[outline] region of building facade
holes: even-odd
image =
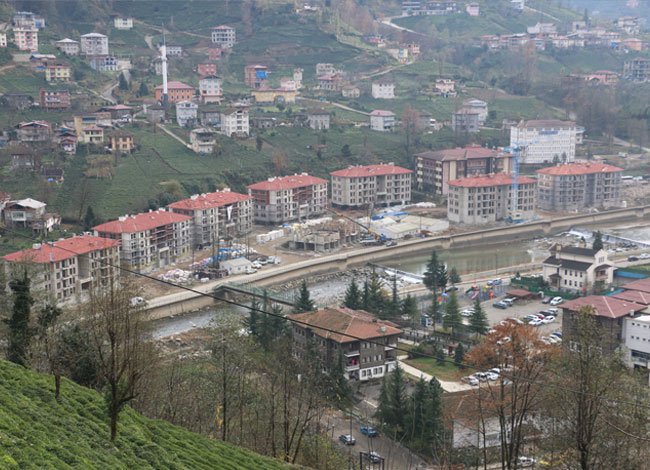
[[[395,87],[394,83],[388,82],[376,82],[372,84],[371,90],[371,94],[373,98],[378,99],[391,99],[395,98]]]
[[[209,76],[217,75],[217,64],[213,62],[209,62],[205,63],[199,63],[197,66],[197,72],[201,79],[202,78]]]
[[[249,135],[250,131],[249,112],[247,108],[243,107],[233,107],[221,111],[220,116],[221,133],[230,137],[234,136],[245,137]]]
[[[317,130],[326,130],[330,128],[330,114],[328,111],[321,109],[314,109],[307,112],[307,121],[310,128]]]
[[[263,65],[254,64],[245,66],[244,73],[244,84],[250,88],[255,89],[265,88],[267,83],[268,75],[268,67]]]
[[[42,109],[49,110],[57,110],[68,109],[71,107],[70,92],[67,90],[51,90],[41,89],[39,93],[39,102]]]
[[[236,40],[236,29],[227,25],[220,25],[212,29],[211,36],[212,43],[216,44],[223,48],[231,48],[235,46]]]
[[[395,165],[391,163],[365,166],[355,166],[330,173],[332,186],[332,204],[342,207],[353,208],[363,207],[370,204],[381,205],[404,204],[410,202],[411,196],[411,181],[412,171]]]
[[[193,151],[200,154],[208,154],[212,153],[216,144],[216,133],[214,130],[206,128],[194,128],[190,133],[190,144]]]
[[[221,78],[215,75],[209,75],[200,79],[199,84],[199,95],[202,103],[206,104],[213,103],[220,104],[222,97],[222,82]]]
[[[80,37],[80,49],[81,53],[89,56],[98,55],[109,55],[109,44],[108,37],[99,33],[88,33]]]
[[[479,132],[480,120],[480,112],[474,109],[463,107],[452,114],[451,126],[453,131],[457,133],[475,133]]]
[[[134,141],[133,134],[122,130],[118,130],[113,132],[110,136],[110,143],[111,151],[120,154],[131,153],[135,149],[135,145]]]
[[[540,164],[556,162],[570,163],[574,161],[577,135],[577,128],[575,122],[555,120],[530,120],[521,122],[517,125],[510,128],[510,147],[520,149],[521,153],[520,163],[525,164]]]
[[[168,103],[177,103],[183,101],[190,101],[194,98],[195,89],[191,86],[178,81],[170,81],[168,84]],[[155,99],[160,102],[163,98],[163,86],[161,85],[155,87]]]
[[[629,60],[624,63],[623,77],[626,79],[639,82],[644,82],[650,80],[650,60],[642,57],[637,57]]]
[[[133,18],[129,17],[115,17],[114,20],[114,26],[116,29],[123,30],[129,30],[133,28]]]
[[[13,28],[14,36],[14,42],[17,48],[22,51],[37,52],[38,50],[38,29],[33,26],[17,26]]]
[[[38,120],[39,121],[21,122],[17,127],[17,139],[22,143],[26,143],[30,144],[35,143],[49,143],[52,136],[51,126],[49,122]]]
[[[609,262],[607,252],[603,250],[595,250],[584,247],[564,246],[557,244],[551,248],[551,255],[542,264],[542,275],[544,280],[552,289],[583,294],[590,292],[595,287],[603,288],[612,284],[615,267]]]
[[[29,228],[35,233],[44,234],[50,232],[59,225],[61,220],[59,215],[54,213],[48,213],[46,210],[47,204],[30,198],[20,200],[10,201],[5,204],[2,214],[5,225],[10,228],[16,227]]]
[[[395,127],[396,123],[396,117],[394,113],[390,111],[382,110],[375,110],[370,113],[370,129],[373,130],[383,132],[388,132],[392,131]]]
[[[176,110],[176,120],[179,126],[184,127],[190,127],[194,125],[197,121],[198,113],[198,106],[196,103],[189,101],[183,101],[179,102],[176,102],[175,108]]]
[[[72,73],[71,68],[68,64],[60,63],[47,63],[45,67],[45,78],[48,83],[55,82],[67,82],[71,81],[72,77]]]
[[[79,42],[68,38],[63,39],[55,42],[56,47],[64,54],[73,56],[75,55],[79,55],[80,50],[80,46]]]

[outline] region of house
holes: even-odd
[[[110,113],[111,119],[119,121],[124,120],[129,121],[133,118],[134,107],[121,104],[115,104],[117,105],[106,106],[100,107],[100,112],[106,112]]]
[[[326,370],[332,371],[342,359],[344,367],[344,376],[349,380],[367,381],[371,379],[378,379],[393,371],[397,366],[396,346],[402,332],[394,323],[384,320],[380,320],[363,310],[354,310],[344,307],[330,307],[311,312],[286,315],[291,322],[294,353],[299,358],[308,358],[311,350],[315,350]]]
[[[235,46],[236,40],[236,31],[233,27],[226,25],[220,25],[212,29],[211,36],[212,43],[216,44],[223,48],[231,48]]]
[[[332,75],[336,73],[337,73],[337,71],[333,63],[317,63],[315,67],[315,75],[317,76],[328,75]]]
[[[470,145],[463,148],[454,148],[435,151],[426,151],[415,155],[416,169],[416,179],[418,188],[434,195],[448,195],[448,182],[454,180],[472,176],[487,175],[493,173],[511,173],[513,166],[511,154],[474,145]]]
[[[8,44],[7,43],[7,34],[4,32],[0,32],[0,48],[6,48]]]
[[[434,87],[437,93],[444,96],[455,96],[455,81],[450,79],[437,79],[435,82]]]
[[[130,153],[135,149],[134,139],[132,134],[123,130],[118,130],[110,133],[110,146],[113,153],[123,154]]]
[[[90,57],[89,62],[89,66],[94,70],[101,72],[111,72],[118,71],[119,66],[119,62],[117,58],[113,56],[105,55],[98,55]]]
[[[201,79],[208,76],[217,76],[217,64],[212,62],[208,63],[199,63],[197,67],[197,72]]]
[[[259,129],[270,129],[278,126],[278,119],[274,117],[260,116],[256,116],[252,118],[252,127]]]
[[[176,110],[176,120],[179,126],[184,127],[191,127],[196,123],[198,115],[198,105],[190,101],[183,101],[179,102],[176,102],[175,108]]]
[[[352,85],[346,85],[342,87],[341,92],[343,97],[348,98],[353,98],[351,99],[359,98],[361,93],[359,87]]]
[[[447,217],[451,223],[477,225],[497,222],[503,220],[520,221],[532,219],[534,215],[536,195],[536,180],[525,176],[519,176],[517,180],[517,186],[513,188],[513,176],[502,173],[474,176],[448,181],[448,192]],[[516,195],[512,194],[516,190]]]
[[[639,52],[643,51],[645,44],[643,40],[636,38],[626,38],[621,41],[619,46],[622,50],[626,51],[630,51]]]
[[[38,29],[34,26],[14,26],[13,30],[14,36],[14,43],[19,50],[23,51],[38,52]]]
[[[20,110],[24,110],[30,107],[33,103],[33,99],[29,94],[23,93],[4,93],[0,98],[0,105],[7,109]]]
[[[628,80],[643,82],[650,80],[650,60],[642,57],[636,57],[636,58],[625,61],[624,66],[623,77]]]
[[[247,107],[231,107],[221,111],[220,117],[221,125],[221,133],[231,137],[234,135],[240,137],[247,137],[250,132],[249,112]]]
[[[371,87],[371,94],[374,99],[391,99],[395,98],[395,87],[394,83],[390,82],[374,82]]]
[[[115,17],[113,21],[114,23],[114,27],[119,30],[129,30],[133,28],[133,18],[129,17]]]
[[[623,16],[614,20],[614,25],[624,31],[630,35],[636,35],[640,33],[640,21],[638,17],[628,16]]]
[[[72,77],[72,71],[70,65],[65,63],[60,62],[52,63],[48,62],[45,67],[45,78],[48,83],[57,82],[67,82],[71,81]]]
[[[88,56],[107,56],[109,53],[109,44],[108,37],[102,34],[93,32],[93,33],[84,34],[80,38],[80,52]]]
[[[530,35],[552,35],[557,34],[557,29],[554,23],[543,23],[539,22],[532,26],[527,28],[527,33]]]
[[[466,6],[466,12],[469,16],[473,17],[477,17],[480,16],[480,6],[478,3],[472,2],[474,3],[468,3]]]
[[[514,10],[518,12],[523,12],[525,7],[525,0],[510,0],[510,7]]]
[[[613,281],[614,266],[609,263],[607,252],[603,250],[595,250],[583,247],[564,246],[557,244],[551,248],[551,255],[542,264],[542,276],[552,289],[583,294],[609,286]]]
[[[162,210],[156,210],[129,216],[124,216],[112,221],[93,227],[96,236],[117,240],[120,245],[120,258],[123,263],[132,268],[140,270],[161,268],[176,262],[191,252],[191,217]]]
[[[241,257],[222,261],[221,260],[219,264],[220,268],[226,270],[229,276],[245,274],[252,272],[254,272],[254,270],[252,262],[245,258]]]
[[[41,174],[45,180],[49,183],[55,183],[59,184],[64,182],[64,176],[65,172],[64,169],[59,167],[46,166],[41,169]]]
[[[202,126],[209,126],[221,129],[221,109],[214,105],[203,105],[199,107],[199,121]]]
[[[244,73],[244,84],[252,89],[258,89],[266,87],[268,76],[268,68],[267,66],[255,64],[256,65],[249,65],[245,66]]]
[[[66,153],[73,156],[76,152],[77,146],[77,139],[76,135],[64,135],[59,137],[58,138],[58,142],[62,150]]]
[[[145,111],[148,121],[154,123],[159,123],[164,122],[166,113],[165,108],[160,105],[156,104],[154,105],[150,105],[146,106],[146,111]]]
[[[86,143],[93,144],[99,146],[103,145],[104,139],[104,128],[98,126],[93,124],[91,124],[82,127],[80,134],[80,138],[81,142]]]
[[[393,112],[384,110],[373,110],[370,114],[370,129],[376,131],[389,132],[393,130],[396,124],[395,115]]]
[[[287,104],[295,104],[298,91],[290,89],[283,89],[279,88],[273,89],[268,88],[264,89],[251,90],[251,95],[256,103],[265,104],[276,104],[280,103]]]
[[[342,207],[355,208],[364,207],[370,204],[381,205],[404,204],[410,202],[411,196],[411,179],[412,171],[390,163],[364,166],[352,166],[345,169],[335,171],[330,173],[332,186],[332,204]]]
[[[555,120],[532,120],[522,121],[517,125],[510,128],[510,147],[520,149],[521,153],[520,162],[524,164],[535,164],[557,162],[569,163],[574,161],[577,135],[578,130],[574,122]]]
[[[326,130],[330,128],[330,113],[323,109],[319,108],[307,111],[307,119],[309,127],[316,130]]]
[[[199,95],[202,103],[206,104],[213,103],[220,104],[222,97],[222,82],[221,78],[215,75],[209,75],[200,79],[199,84]]]
[[[80,42],[67,38],[63,39],[55,42],[55,46],[63,53],[67,55],[74,56],[79,55],[80,49]]]
[[[453,113],[452,116],[451,126],[453,131],[457,133],[479,133],[480,119],[481,112],[474,109],[463,107]]]
[[[342,88],[343,79],[342,75],[337,73],[333,74],[320,75],[318,77],[317,75],[318,89],[323,91],[334,92],[338,91]]]
[[[89,235],[81,235],[49,243],[35,244],[32,248],[12,253],[2,257],[5,267],[5,273],[9,278],[13,272],[26,266],[35,269],[30,275],[33,290],[42,292],[48,297],[61,303],[82,300],[82,295],[87,294],[93,289],[104,288],[117,284],[119,276],[119,247],[117,241]]]
[[[62,110],[71,108],[70,93],[68,90],[51,90],[41,89],[39,93],[39,102],[42,109],[47,110]]]
[[[277,177],[272,177],[264,181],[247,186],[249,195],[253,198],[254,220],[263,223],[276,224],[309,218],[323,214],[327,207],[327,180],[311,176],[306,173],[291,176]]]
[[[112,126],[112,117],[110,112],[95,112],[82,115],[77,115],[73,116],[74,128],[78,136],[81,136],[85,128],[91,126],[95,126],[103,128],[107,128]]]
[[[35,233],[43,234],[50,232],[60,224],[61,220],[59,214],[50,213],[46,212],[46,204],[42,202],[29,198],[25,199],[12,201],[7,202],[3,210],[3,217],[5,225],[9,228],[20,227],[25,228],[29,228]]]
[[[208,154],[213,152],[216,142],[216,131],[206,128],[194,128],[190,133],[190,144],[192,149],[195,153]]]
[[[194,87],[191,86],[178,81],[170,81],[168,84],[168,103],[177,103],[183,101],[191,101],[194,96],[195,91]],[[161,85],[155,87],[155,99],[161,103],[163,99],[163,86]]]
[[[10,168],[13,171],[34,171],[39,169],[41,164],[41,159],[40,152],[33,148],[23,145],[12,145],[6,150],[11,159]]]
[[[224,52],[224,50],[220,48],[216,47],[212,47],[208,49],[208,60],[212,61],[216,61],[220,59],[222,56]]]
[[[294,68],[292,73],[293,81],[295,82],[296,88],[297,90],[302,89],[303,85],[303,69],[301,68]]]
[[[463,108],[473,110],[478,112],[479,118],[479,126],[485,125],[484,124],[487,119],[488,115],[488,104],[484,101],[477,99],[471,99],[463,101],[462,106]]]
[[[166,45],[166,49],[167,57],[170,58],[177,57],[181,57],[183,52],[182,46],[178,45]]]
[[[22,143],[49,143],[51,139],[51,125],[46,121],[39,121],[21,122],[17,127],[17,138]]]
[[[228,188],[215,192],[197,195],[193,195],[189,198],[172,203],[168,207],[173,212],[191,217],[193,240],[193,246],[198,249],[214,245],[220,238],[235,237],[251,232],[253,217],[253,206],[251,196],[233,192]]]
[[[292,77],[281,77],[280,82],[280,88],[283,89],[290,90],[294,91],[298,89],[297,83],[295,81]]]
[[[599,163],[571,163],[562,164],[537,170],[538,180],[538,207],[543,210],[554,211],[582,211],[593,207],[603,209],[621,207],[621,175],[624,169],[610,165]]]

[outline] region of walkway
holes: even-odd
[[[382,20],[381,23],[392,28],[402,31],[407,32],[425,37],[429,37],[427,35],[408,28],[402,27],[392,22],[393,19],[400,18],[408,17],[408,15],[400,15],[398,16],[388,17]]]
[[[404,361],[407,356],[398,356],[398,363],[404,372],[418,379],[422,378],[428,382],[433,378],[433,376],[405,363]],[[470,390],[474,387],[458,382],[446,381],[438,379],[439,382],[442,388],[445,392],[456,392]]]
[[[171,137],[178,141],[179,142],[184,146],[188,148],[191,148],[190,144],[186,142],[181,138],[169,130],[162,124],[156,124],[156,126],[162,130]]]

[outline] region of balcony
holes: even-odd
[[[386,351],[390,351],[397,347],[397,346],[396,342],[395,344],[389,344],[385,346],[384,350]]]
[[[355,371],[360,369],[360,367],[359,363],[354,364],[346,365],[345,370],[347,372]]]
[[[359,350],[355,350],[353,351],[349,351],[344,353],[345,356],[349,358],[352,357],[358,356],[360,355],[360,351]]]

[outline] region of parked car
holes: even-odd
[[[355,438],[352,435],[348,434],[344,434],[339,436],[339,441],[340,441],[346,445],[354,445],[356,442]]]
[[[562,341],[558,337],[551,335],[545,338],[547,339],[547,340],[554,344],[560,343]]]
[[[542,303],[545,304],[549,304],[551,302],[552,298],[550,296],[546,296],[542,299]]]
[[[542,325],[542,321],[541,319],[537,319],[529,322],[529,325],[532,326],[538,326]]]
[[[499,368],[492,368],[487,372],[491,372],[499,375],[500,373],[501,375],[501,369]]]
[[[396,246],[397,246],[397,242],[393,240],[390,240],[386,242],[385,246],[389,247]]]
[[[372,451],[366,454],[368,459],[373,463],[379,463],[382,461],[382,457],[377,453],[378,452]]]
[[[447,286],[444,291],[447,293],[450,292],[458,291],[458,287],[454,286]]]
[[[486,375],[488,380],[493,381],[494,381],[498,380],[499,376],[500,375],[493,372],[487,372]]]
[[[488,286],[495,286],[500,285],[502,284],[502,280],[499,278],[495,278],[497,279],[488,280],[487,283]]]
[[[557,337],[562,338],[562,333],[560,332],[555,332],[551,333],[552,336],[556,336]]]
[[[522,325],[525,323],[519,319],[512,317],[514,318],[511,318],[507,319],[507,321],[518,325]]]
[[[551,315],[557,316],[558,312],[559,314],[559,309],[554,307],[552,307],[547,310]]]
[[[502,299],[502,302],[506,303],[508,306],[512,306],[516,300],[516,298],[512,297],[508,297],[510,298],[506,298]]]
[[[474,374],[474,376],[475,378],[482,382],[484,382],[488,380],[488,377],[486,373],[482,372],[478,372]]]
[[[470,317],[472,316],[474,311],[473,308],[465,308],[460,312],[461,316],[466,317]]]
[[[501,301],[496,301],[498,302],[493,303],[493,307],[501,309],[507,309],[508,307],[509,306],[505,303]]]
[[[563,303],[564,299],[563,298],[558,296],[559,297],[555,297],[551,300],[550,305],[554,306],[559,305],[562,303]]]
[[[542,321],[543,324],[547,324],[551,323],[555,321],[555,317],[551,315],[552,316],[549,316],[545,317]]]
[[[532,467],[536,462],[536,460],[530,457],[520,456],[518,459],[518,466],[524,468],[528,467]]]
[[[639,261],[639,257],[637,256],[628,256],[627,261],[631,262],[638,261]]]
[[[361,434],[365,435],[368,437],[377,437],[379,436],[379,432],[373,427],[369,426],[361,426],[360,429]]]
[[[467,376],[462,378],[461,377],[461,382],[467,383],[468,384],[472,386],[477,386],[479,385],[479,381],[476,377],[472,376]]]

